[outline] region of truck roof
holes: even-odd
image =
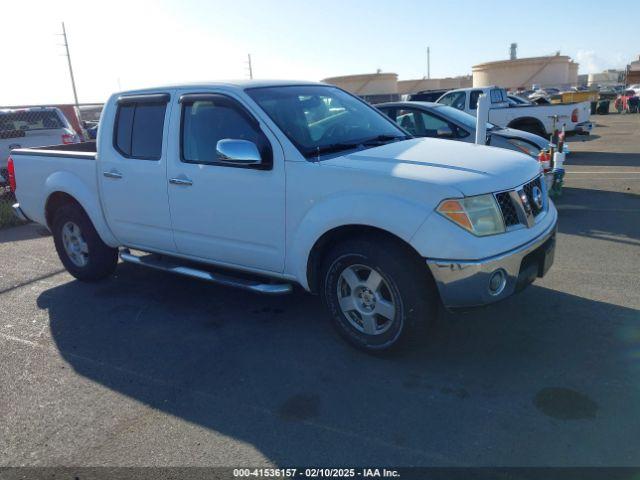
[[[121,94],[151,92],[155,92],[160,90],[201,87],[203,88],[220,87],[233,87],[241,89],[265,87],[290,86],[301,85],[328,85],[325,83],[300,80],[301,81],[291,80],[220,80],[222,81],[199,82],[164,85],[140,89],[122,91],[116,93]]]

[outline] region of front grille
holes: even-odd
[[[543,178],[539,176],[521,187],[515,190],[518,194],[512,196],[513,191],[500,192],[495,194],[495,198],[500,208],[506,228],[513,226],[528,223],[524,219],[525,216],[530,215],[535,218],[544,210],[544,204],[540,209],[535,203],[533,197],[533,191],[536,186],[544,193]],[[522,205],[519,195],[524,192],[527,200],[528,207]],[[520,218],[518,214],[519,210],[523,218]],[[532,210],[527,214],[529,208]]]
[[[533,199],[533,188],[536,186],[542,190],[541,177],[537,177],[537,178],[523,186],[523,189],[526,195],[532,210],[534,217],[538,215],[542,211],[542,207],[538,208]]]
[[[502,192],[495,195],[503,217],[505,227],[516,225],[520,223],[517,212],[510,195],[509,192]]]

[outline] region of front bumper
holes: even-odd
[[[531,283],[538,277],[542,277],[553,263],[557,220],[540,235],[533,240],[513,250],[488,258],[470,261],[464,260],[427,259],[427,263],[435,279],[443,304],[448,308],[470,307],[484,305],[501,300],[524,288]],[[498,290],[490,291],[490,280],[495,271],[502,271],[504,281]]]

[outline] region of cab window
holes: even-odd
[[[458,138],[466,136],[466,132],[456,126],[456,125],[428,112],[417,109],[395,109],[387,114],[403,128],[416,137],[449,138]]]
[[[197,98],[187,99],[183,102],[182,117],[181,148],[181,158],[183,162],[194,163],[228,165],[219,163],[217,155],[217,142],[224,139],[245,140],[253,142],[258,148],[264,162],[258,167],[251,167],[264,169],[272,164],[272,152],[270,142],[260,129],[257,121],[236,101],[226,96],[217,94],[211,94]]]
[[[440,99],[438,103],[450,106],[459,110],[465,110],[465,103],[466,95],[464,91],[460,92],[452,92],[444,96]]]
[[[482,90],[475,90],[470,93],[469,104],[469,109],[473,110],[477,109],[477,105],[479,97],[483,92]]]

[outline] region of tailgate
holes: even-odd
[[[586,122],[589,121],[591,113],[591,107],[590,102],[581,102],[578,106],[579,110],[578,117],[578,123]]]

